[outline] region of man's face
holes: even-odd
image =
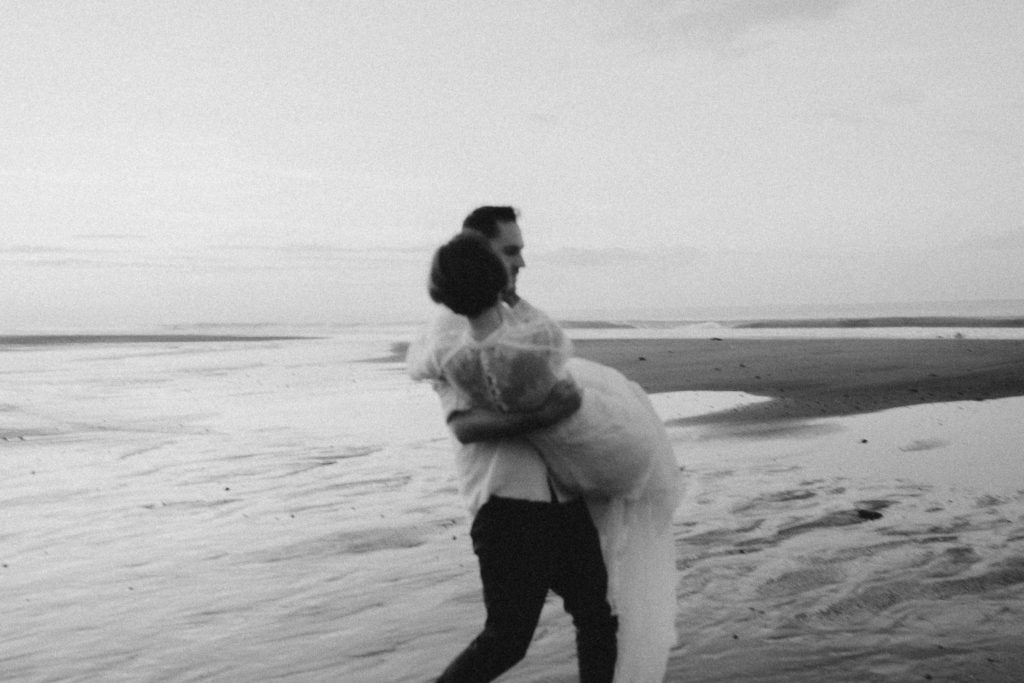
[[[490,240],[490,245],[499,256],[505,266],[509,278],[508,291],[515,292],[517,274],[520,269],[526,267],[522,255],[524,245],[520,229],[516,222],[498,222],[498,233],[495,238]]]

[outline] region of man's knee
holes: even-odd
[[[509,668],[523,659],[527,652],[533,637],[533,630],[515,629],[493,629],[489,628],[484,632],[492,642],[492,652]]]
[[[613,648],[617,637],[618,627],[618,619],[614,614],[600,610],[595,611],[585,611],[573,615],[573,622],[579,638],[587,642],[592,643],[594,647],[607,647],[610,642]]]

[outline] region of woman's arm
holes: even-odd
[[[550,426],[570,416],[578,410],[582,401],[579,390],[571,380],[560,380],[553,387],[545,402],[535,411],[524,413],[504,413],[478,408],[453,412],[448,419],[448,425],[457,439],[464,444],[480,441],[516,437],[532,431]]]

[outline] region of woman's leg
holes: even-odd
[[[599,538],[585,503],[581,500],[559,506],[561,519],[556,537],[559,541],[555,574],[552,579],[552,589],[563,598],[566,611],[572,615],[577,632],[577,653],[581,683],[610,683],[613,678],[617,653],[617,618],[612,614],[608,599],[608,576],[602,555]]]

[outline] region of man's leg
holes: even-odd
[[[479,562],[487,617],[484,629],[476,638],[448,667],[438,680],[439,683],[482,683],[495,679],[522,659],[532,639],[549,588],[552,547],[550,518],[556,507],[552,505],[492,497],[479,511],[473,523],[471,535]]]
[[[618,624],[607,599],[608,577],[601,551],[599,537],[583,500],[561,505],[561,552],[557,558],[556,571],[552,581],[552,589],[563,598],[566,611],[572,615],[577,632],[577,654],[581,683],[610,683],[613,679],[617,650],[616,636]]]

